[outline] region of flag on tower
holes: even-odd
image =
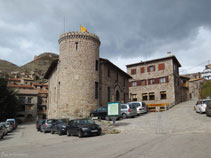
[[[80,32],[88,32],[86,28],[85,27],[81,25],[80,28]]]

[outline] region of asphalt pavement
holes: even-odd
[[[36,131],[34,124],[28,124],[20,125],[17,130],[10,134],[2,140],[0,140],[0,158],[7,157],[33,158],[37,157],[46,158],[50,157],[51,158],[105,158],[156,158],[208,158],[211,154],[210,145],[211,147],[211,117],[207,117],[204,113],[203,115],[193,112],[193,106],[197,100],[192,100],[177,105],[165,112],[149,113],[133,118],[117,121],[116,128],[121,131],[119,134],[106,134],[101,136],[81,138],[75,137],[59,136],[56,134],[53,135],[49,133],[45,134]]]

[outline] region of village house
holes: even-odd
[[[185,87],[185,83],[187,79],[183,77],[181,82],[179,74],[179,69],[181,65],[175,56],[170,54],[166,57],[156,59],[127,65],[127,70],[128,74],[132,76],[129,83],[130,101],[143,101],[147,103],[149,107],[160,106],[172,106],[181,102],[188,99],[188,97],[182,97],[180,93],[182,90],[184,94],[188,94],[187,89],[188,91],[188,86]]]

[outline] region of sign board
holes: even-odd
[[[202,77],[206,80],[211,80],[211,69],[207,68],[202,72]]]
[[[110,117],[114,116],[113,117],[121,115],[120,114],[120,106],[119,102],[109,102],[107,106],[108,116]]]

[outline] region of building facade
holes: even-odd
[[[128,82],[131,77],[132,76],[130,76],[115,65],[109,61],[110,60],[100,58],[100,87],[99,91],[100,101],[100,106],[106,106],[108,102],[112,102],[117,101],[121,103],[127,103],[129,100],[129,86]]]
[[[94,34],[86,32],[70,32],[64,34],[60,36],[59,42],[60,46],[60,54],[59,59],[54,61],[50,66],[48,70],[45,75],[45,78],[49,80],[49,86],[48,109],[48,118],[69,117],[80,117],[89,116],[90,111],[100,106],[106,106],[108,100],[113,101],[123,101],[124,94],[128,93],[128,88],[124,87],[124,91],[122,87],[122,76],[126,76],[127,81],[129,76],[120,69],[115,66],[110,62],[99,58],[99,54],[100,42],[99,37]],[[110,78],[107,80],[105,80],[104,76],[109,73],[103,68],[110,67]],[[118,76],[120,80],[111,80]],[[119,97],[115,98],[115,95]],[[115,76],[112,75],[115,73]]]
[[[179,62],[175,56],[171,55],[167,57],[161,58],[142,62],[133,64],[127,65],[127,73],[133,77],[133,79],[131,79],[129,83],[130,101],[143,101],[147,103],[149,105],[174,105],[180,102],[181,100],[179,95],[178,95],[180,91],[180,86],[179,67],[181,67],[180,63]]]

